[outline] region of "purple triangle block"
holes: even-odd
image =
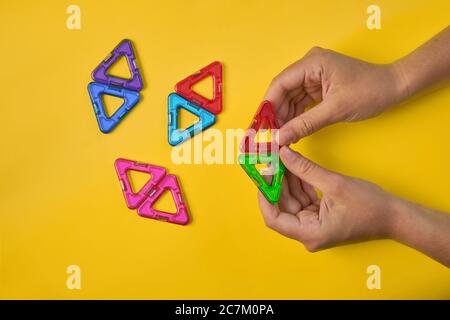
[[[140,91],[143,87],[143,81],[136,62],[136,58],[131,41],[126,39],[120,42],[114,49],[107,58],[102,61],[92,73],[93,80],[97,82],[109,85],[116,86],[135,91]],[[122,56],[126,57],[129,69],[132,76],[131,79],[126,79],[109,75],[107,70]]]

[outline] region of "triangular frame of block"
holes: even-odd
[[[238,162],[247,174],[270,203],[274,204],[278,202],[280,197],[282,182],[285,171],[285,167],[279,158],[279,154],[277,152],[272,154],[240,154],[238,158]],[[256,164],[268,164],[270,163],[274,171],[271,185],[268,183],[256,168]],[[273,161],[274,157],[278,157],[278,161]]]
[[[121,87],[133,91],[140,91],[143,87],[143,81],[136,61],[136,57],[131,40],[125,39],[119,43],[107,57],[96,67],[92,73],[92,79],[97,82],[109,85]],[[123,56],[126,58],[131,76],[131,79],[126,79],[107,74],[112,65]]]
[[[208,111],[187,100],[183,97],[175,93],[171,93],[168,97],[168,115],[169,119],[168,124],[168,141],[170,145],[175,146],[189,139],[195,135],[205,130],[214,124],[216,120],[216,116]],[[200,120],[182,131],[178,127],[178,112],[180,108],[182,108],[198,117]]]
[[[216,115],[222,111],[223,107],[223,99],[222,84],[223,80],[222,69],[222,65],[219,61],[215,61],[193,74],[182,80],[175,85],[175,89],[176,93],[202,108],[203,108]],[[211,76],[213,80],[213,98],[209,99],[194,91],[192,88],[195,84],[208,77]]]
[[[140,96],[138,92],[133,91],[117,87],[109,86],[105,84],[95,82],[91,82],[88,86],[89,95],[92,103],[99,128],[103,133],[107,133],[111,132],[140,100]],[[122,105],[109,117],[108,117],[103,104],[102,95],[109,95],[124,99]]]
[[[156,186],[155,186],[151,194],[146,199],[138,209],[138,214],[143,217],[154,219],[176,224],[185,225],[189,223],[189,216],[187,207],[183,200],[180,187],[177,179],[175,175],[169,174]],[[153,206],[160,197],[165,191],[171,192],[178,212],[174,214],[154,209]]]
[[[115,160],[115,168],[120,182],[127,207],[131,209],[135,209],[139,207],[148,196],[151,190],[163,179],[166,174],[166,169],[162,167],[148,164],[141,163],[130,160],[120,158]],[[138,192],[133,192],[132,186],[127,173],[131,170],[150,174],[149,180],[142,186]]]
[[[276,118],[271,101],[264,100],[260,105],[249,128],[246,133],[240,147],[241,152],[248,153],[272,153],[272,147],[279,149],[279,147],[275,139],[274,129],[279,129]],[[262,142],[256,143],[254,140],[257,133],[262,129],[272,129],[271,134],[272,142]]]

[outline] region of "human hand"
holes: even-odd
[[[368,182],[329,171],[321,167],[285,146],[280,151],[281,160],[287,168],[278,205],[271,205],[260,192],[258,196],[259,205],[266,224],[270,228],[285,236],[302,242],[309,251],[316,251],[342,243],[363,240],[386,238],[391,237],[396,223],[394,209],[397,198],[383,191],[380,187]],[[316,193],[315,188],[319,189],[323,195],[321,200]]]
[[[396,63],[385,65],[372,64],[343,55],[330,50],[315,47],[308,52],[306,56],[288,67],[273,79],[266,93],[265,98],[273,103],[280,127],[279,145],[288,145],[328,125],[342,121],[354,121],[366,119],[377,115],[382,112],[389,106],[399,102],[408,96],[407,87],[401,70]],[[319,104],[305,111],[305,109],[315,103]]]
[[[278,205],[272,205],[259,193],[259,204],[267,225],[279,233],[302,242],[308,250],[315,251],[346,242],[382,238],[390,238],[413,248],[450,267],[450,214],[428,208],[394,197],[375,185],[365,181],[330,172],[284,146],[280,151],[280,156],[287,169]],[[278,145],[288,145],[328,125],[341,121],[357,121],[377,115],[390,106],[432,85],[449,80],[450,70],[450,26],[407,56],[390,65],[374,65],[327,50],[314,48],[303,58],[287,68],[273,80],[266,93],[265,99],[273,102],[280,127]],[[319,200],[314,188],[320,189],[323,195]],[[319,102],[315,107],[308,109],[310,105]]]

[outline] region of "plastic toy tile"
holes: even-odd
[[[216,119],[215,115],[189,101],[177,94],[173,93],[168,96],[168,115],[169,119],[168,126],[168,141],[170,145],[175,146],[185,141],[211,126],[215,123]],[[178,129],[178,112],[180,108],[184,109],[199,117],[199,121],[183,130]]]
[[[248,153],[268,153],[272,152],[272,147],[279,149],[279,147],[272,137],[272,142],[260,142],[256,143],[254,139],[256,135],[260,130],[265,129],[279,129],[273,107],[270,101],[263,101],[260,105],[248,130],[240,146],[241,152]],[[273,130],[271,132],[273,137]]]
[[[132,44],[130,40],[125,39],[120,42],[117,47],[113,49],[109,56],[102,61],[92,73],[92,79],[97,82],[109,85],[116,86],[135,91],[140,91],[143,87],[143,82],[142,77],[137,66],[135,53]],[[127,60],[130,72],[132,76],[131,79],[126,79],[107,74],[109,69],[121,56],[125,56]]]
[[[179,185],[177,180],[174,175],[169,174],[156,186],[153,189],[149,196],[138,209],[138,214],[141,216],[173,223],[184,225],[189,222],[189,218],[186,206],[183,201]],[[165,191],[170,191],[176,205],[177,210],[175,214],[170,213],[156,210],[152,207],[158,199],[163,193]]]
[[[88,86],[88,90],[98,124],[100,130],[104,133],[110,133],[121,121],[138,102],[140,100],[140,96],[138,92],[94,82],[91,82]],[[124,100],[123,104],[116,110],[112,116],[108,117],[103,104],[102,95],[109,95],[121,98]]]
[[[117,174],[121,183],[122,189],[126,203],[128,208],[132,209],[136,209],[148,196],[149,192],[163,179],[166,174],[166,169],[162,167],[153,165],[140,163],[133,161],[125,159],[117,159],[115,162],[115,166]],[[138,192],[133,192],[129,178],[127,174],[129,170],[137,171],[150,174],[150,178]]]
[[[189,216],[187,207],[182,197],[181,189],[176,176],[171,174],[166,174],[166,169],[162,167],[149,164],[140,163],[130,160],[118,158],[115,162],[115,168],[120,181],[125,200],[128,208],[133,209],[137,208],[138,214],[143,217],[154,219],[176,224],[185,225],[189,223]],[[154,209],[153,207],[156,202],[165,191],[171,192],[174,201],[177,209],[175,214]],[[133,192],[127,173],[129,170],[133,170],[151,174],[150,178],[138,192]]]
[[[182,80],[175,85],[175,92],[186,99],[216,115],[222,111],[223,105],[222,83],[223,79],[222,72],[222,63],[215,61],[197,72]],[[208,77],[208,76],[212,76],[213,80],[213,96],[212,100],[208,99],[192,90],[193,85]]]
[[[254,182],[262,193],[270,203],[274,204],[278,202],[281,192],[282,181],[285,171],[285,167],[279,158],[279,154],[240,154],[238,160],[241,166],[247,174]],[[256,164],[270,164],[271,166],[273,178],[271,184],[267,182],[256,167]],[[277,157],[277,161],[275,161],[275,157]]]

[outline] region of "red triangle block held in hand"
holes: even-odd
[[[222,63],[215,61],[197,72],[182,80],[175,85],[175,90],[177,94],[207,110],[214,114],[219,114],[222,110],[223,105],[222,82],[223,81],[222,74]],[[208,99],[192,90],[192,86],[202,80],[209,76],[213,76],[213,100]]]
[[[139,207],[142,203],[147,198],[149,193],[155,185],[156,185],[163,179],[166,174],[166,169],[158,166],[140,163],[133,161],[125,159],[117,159],[115,162],[115,166],[117,174],[121,183],[122,189],[126,203],[128,208],[133,209]],[[128,170],[132,170],[150,174],[151,176],[149,180],[145,184],[137,193],[133,192],[127,173]]]
[[[276,141],[273,141],[274,137],[272,131],[272,141],[270,142],[255,143],[254,139],[257,132],[262,129],[279,129],[276,118],[271,101],[266,100],[261,103],[247,132],[240,146],[241,152],[248,153],[258,153],[260,152],[271,153],[272,146],[277,146]]]

